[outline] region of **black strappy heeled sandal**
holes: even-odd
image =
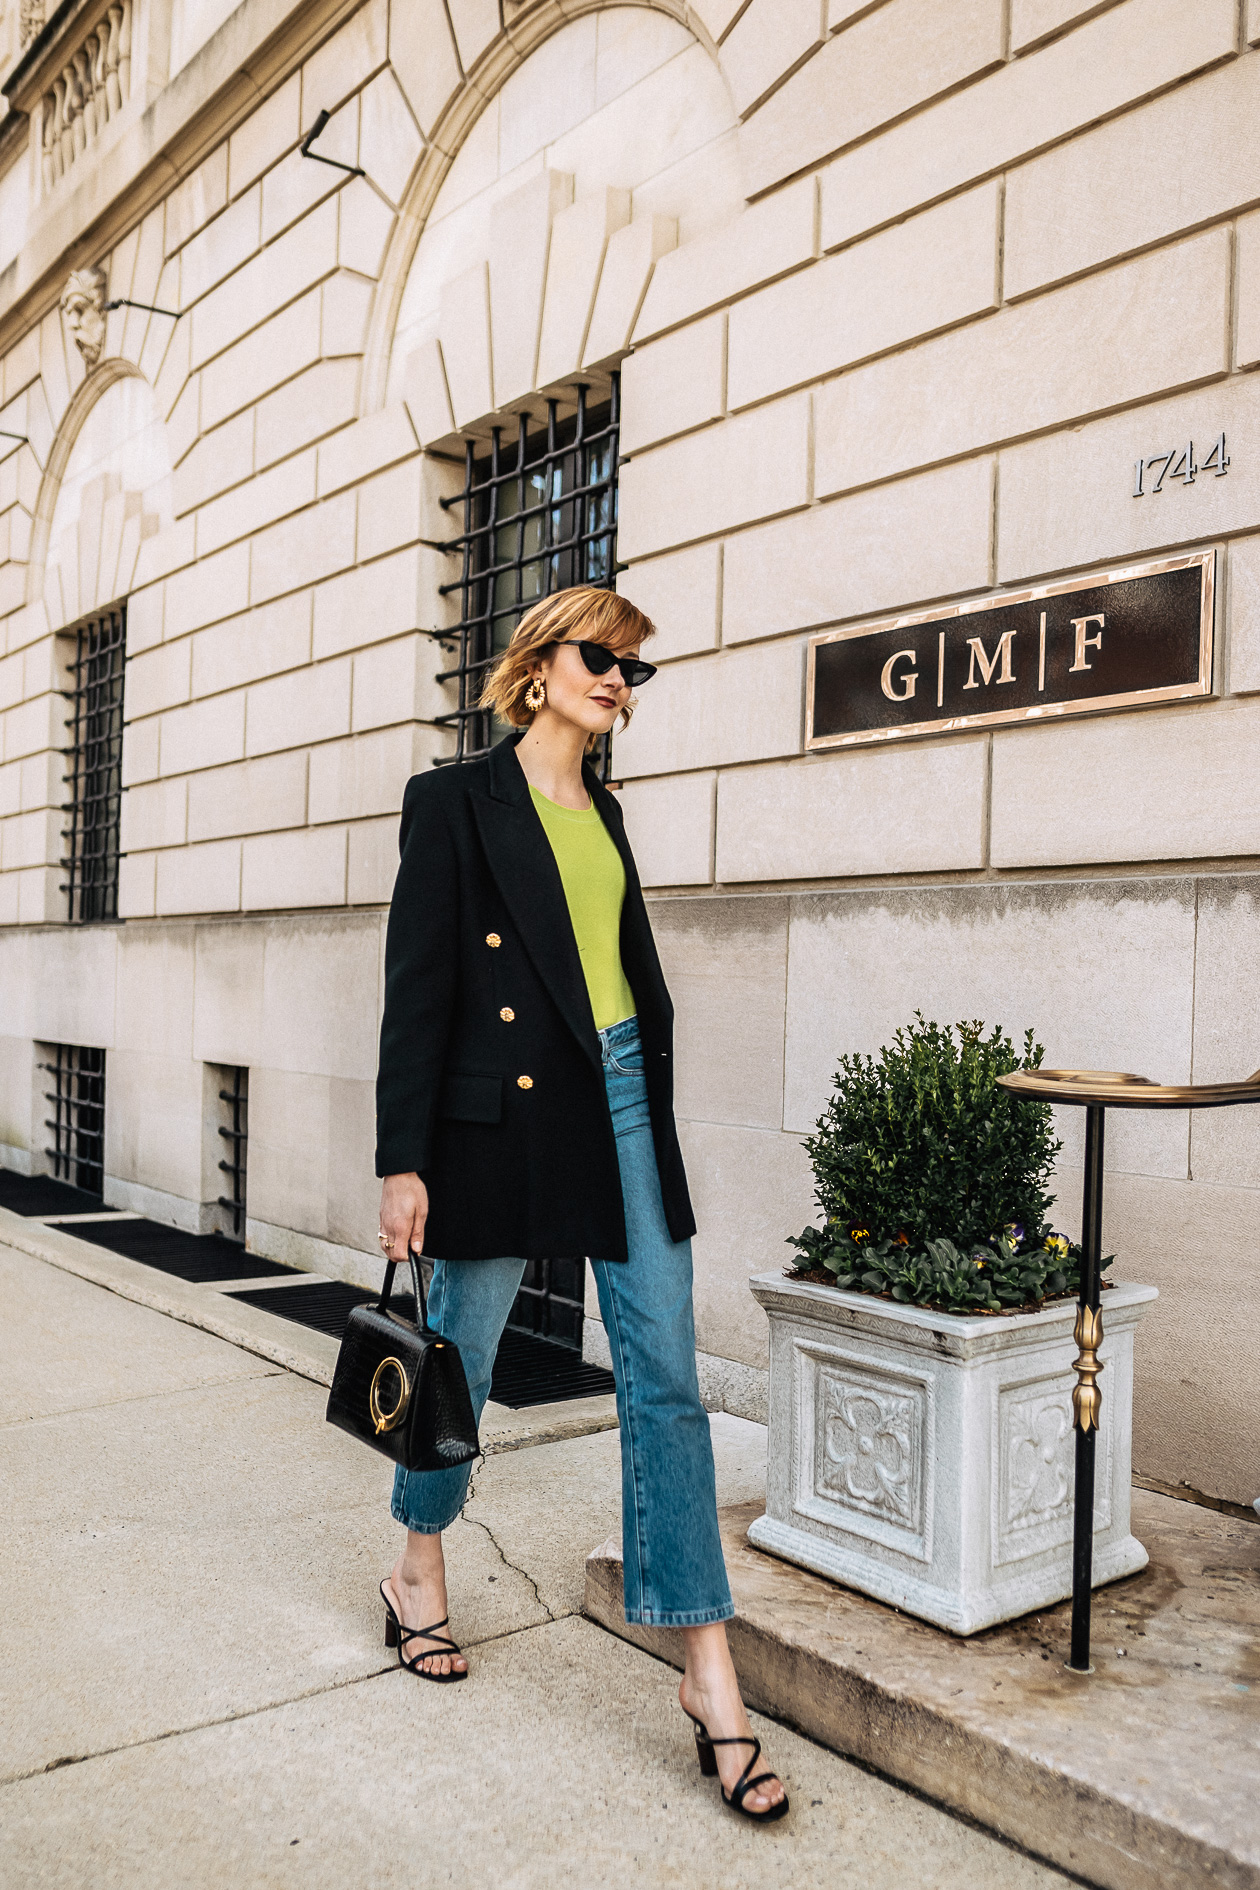
[[[769,1780],[777,1779],[778,1774],[767,1770],[750,1777],[762,1750],[761,1742],[754,1737],[712,1738],[705,1724],[683,1708],[694,1727],[697,1757],[701,1773],[705,1776],[718,1776],[718,1765],[714,1747],[746,1744],[753,1748],[752,1755],[731,1792],[719,1785],[723,1802],[754,1822],[772,1822],[787,1814],[790,1802],[786,1792],[781,1800],[761,1810],[752,1810],[743,1802],[748,1793]]]
[[[399,1665],[418,1677],[441,1684],[462,1681],[468,1677],[468,1671],[428,1672],[421,1663],[428,1658],[448,1654],[462,1654],[462,1649],[452,1640],[436,1631],[449,1624],[449,1615],[426,1629],[412,1630],[404,1626],[389,1599],[382,1581],[380,1589],[386,1612],[385,1631],[385,1646],[397,1649]],[[405,1658],[405,1644],[411,1638],[421,1638],[437,1642],[438,1646],[410,1659]]]

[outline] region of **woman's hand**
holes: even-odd
[[[386,1260],[406,1261],[409,1246],[418,1254],[422,1251],[425,1225],[429,1206],[426,1186],[416,1173],[390,1175],[384,1178],[380,1211],[380,1228],[393,1246],[385,1250]]]

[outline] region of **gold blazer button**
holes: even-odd
[[[499,1014],[502,1021],[509,1022],[514,1021],[515,1017],[515,1012],[511,1007],[505,1006],[500,1010]]]
[[[533,1079],[527,1075],[522,1075],[517,1078],[517,1086],[525,1091],[533,1088]]]
[[[486,935],[486,944],[492,948],[498,948],[501,944],[501,938],[497,933],[492,932]]]

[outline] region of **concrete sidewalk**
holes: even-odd
[[[789,1821],[758,1831],[726,1812],[696,1768],[670,1669],[580,1617],[586,1552],[618,1527],[618,1442],[610,1431],[504,1451],[478,1466],[469,1514],[450,1534],[452,1619],[474,1665],[469,1683],[440,1690],[398,1672],[384,1652],[376,1585],[397,1552],[383,1465],[323,1421],[324,1390],[293,1370],[24,1253],[0,1246],[0,1449],[8,1498],[0,1640],[0,1840],[5,1890],[226,1885],[555,1887],[636,1886],[864,1886],[864,1890],[1049,1890],[1061,1875],[770,1721],[755,1721],[794,1797]],[[723,1503],[756,1501],[763,1483],[764,1432],[732,1418],[713,1420]]]

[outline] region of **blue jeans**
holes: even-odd
[[[602,1032],[603,1070],[616,1138],[628,1238],[627,1262],[592,1261],[600,1308],[611,1351],[621,1438],[625,1617],[634,1624],[685,1627],[724,1621],[734,1615],[718,1530],[714,1469],[708,1418],[700,1400],[696,1373],[690,1241],[673,1242],[666,1224],[655,1157],[637,1020],[631,1017]],[[429,1299],[430,1321],[460,1349],[478,1421],[488,1394],[497,1347],[525,1268],[521,1258],[435,1263]],[[439,1534],[460,1515],[466,1499],[470,1466],[435,1472],[396,1472],[392,1504],[394,1518],[418,1533]]]

